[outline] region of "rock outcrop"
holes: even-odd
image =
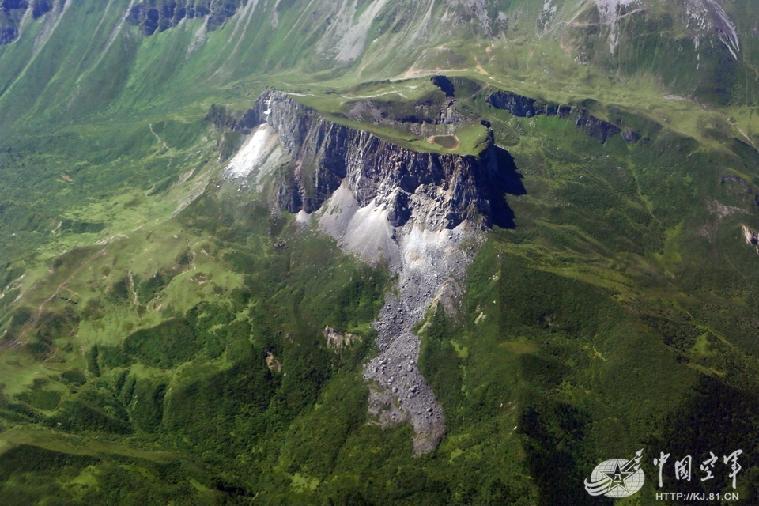
[[[355,197],[360,208],[379,198],[389,215],[392,226],[402,226],[410,219],[412,207],[422,194],[428,198],[430,207],[425,210],[425,224],[429,229],[453,228],[466,220],[484,226],[512,226],[512,215],[502,196],[520,183],[514,180],[514,164],[508,153],[491,142],[479,156],[418,152],[395,144],[366,131],[354,129],[329,120],[316,111],[304,106],[285,94],[273,91],[264,94],[238,125],[243,130],[266,121],[279,135],[282,143],[297,162],[280,186],[277,198],[279,206],[295,214],[302,210],[309,213],[319,210],[344,182]]]
[[[408,107],[406,111],[395,111],[390,103],[376,99],[364,99],[351,102],[347,105],[347,116],[351,119],[366,123],[372,123],[406,131],[417,136],[424,138],[436,135],[455,135],[456,126],[464,122],[465,117],[456,109],[456,98],[447,96],[441,101],[425,100]]]
[[[753,230],[746,225],[742,225],[742,231],[745,241],[747,245],[752,246],[756,248],[757,254],[759,254],[759,232]]]
[[[369,384],[368,410],[375,422],[386,427],[409,422],[414,431],[413,446],[416,456],[435,450],[445,432],[445,415],[417,364],[421,343],[414,330],[434,304],[452,311],[459,305],[466,271],[485,228],[493,225],[510,226],[514,224],[504,193],[525,193],[510,155],[491,141],[478,156],[417,152],[367,132],[336,123],[285,94],[271,90],[260,97],[253,108],[237,121],[217,108],[208,119],[252,134],[230,163],[225,174],[233,183],[270,191],[273,204],[294,213],[300,226],[313,226],[333,237],[345,251],[372,263],[383,263],[397,276],[397,288],[388,294],[375,323],[379,353],[365,366],[364,377]],[[333,347],[345,342],[345,336],[328,327],[323,335]],[[268,174],[274,184],[263,185],[262,173]]]
[[[397,102],[375,98],[360,99],[349,102],[346,106],[346,114],[349,118],[364,122],[379,124],[406,131],[423,138],[427,138],[442,135],[454,135],[457,127],[468,119],[473,120],[460,112],[457,107],[456,90],[455,81],[443,75],[437,75],[430,78],[431,82],[439,88],[440,92],[430,94],[411,104],[401,104]]]
[[[151,1],[142,1],[131,7],[127,19],[131,24],[139,26],[144,34],[149,36],[176,26],[184,19],[201,18],[207,18],[206,26],[209,31],[218,28],[224,24],[228,18],[234,16],[238,9],[246,4],[246,0],[153,0]]]
[[[322,333],[326,343],[327,347],[333,350],[340,350],[344,348],[352,346],[355,343],[361,341],[361,336],[346,332],[341,332],[331,327],[325,327]]]
[[[33,19],[36,19],[44,15],[53,9],[56,0],[3,0],[0,4],[0,45],[7,44],[15,41],[19,37],[21,24],[25,16],[30,12]],[[60,6],[66,1],[64,0],[58,0]]]
[[[626,142],[636,142],[641,136],[632,129],[597,118],[586,109],[581,107],[551,103],[505,91],[498,91],[489,95],[487,101],[493,108],[505,110],[516,116],[523,117],[531,117],[542,115],[573,119],[577,127],[581,129],[588,135],[604,143],[611,137],[620,134]]]

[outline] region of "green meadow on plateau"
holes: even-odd
[[[410,505],[759,504],[759,3],[754,0],[0,0],[0,505],[192,505],[239,504]],[[593,471],[608,459],[624,459],[619,475]],[[674,463],[692,455],[691,479],[677,475]],[[641,489],[630,490],[632,473],[646,476]]]

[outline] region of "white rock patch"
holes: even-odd
[[[272,140],[276,134],[268,125],[265,124],[258,127],[253,134],[236,154],[230,162],[227,169],[227,174],[233,178],[243,178],[248,176],[265,158],[271,152]]]
[[[622,10],[628,6],[633,4],[640,3],[640,0],[595,0],[600,16],[602,22],[610,27],[609,41],[610,47],[610,53],[614,54],[618,48],[620,35],[620,28],[619,24],[622,16]]]
[[[306,212],[305,210],[300,210],[295,216],[296,223],[301,226],[309,226],[311,222],[312,215]]]
[[[722,6],[715,0],[689,0],[686,6],[686,12],[689,18],[689,28],[696,31],[693,41],[695,50],[699,50],[701,36],[716,35],[718,39],[729,51],[733,59],[737,61],[740,50],[740,41],[734,23],[729,17]],[[696,55],[700,61],[700,52]]]
[[[327,51],[336,48],[335,60],[345,63],[356,60],[362,53],[366,45],[366,41],[371,24],[389,0],[375,0],[366,7],[357,19],[357,6],[354,1],[351,6],[345,5],[339,11],[337,18],[330,28],[327,39],[328,43],[322,43],[321,51]]]
[[[397,267],[399,262],[399,249],[394,239],[394,230],[388,219],[388,211],[375,200],[363,207],[359,206],[352,192],[345,181],[323,206],[319,222],[320,228],[325,232],[338,240],[341,247],[365,261],[373,264],[382,261],[387,261],[392,267]]]

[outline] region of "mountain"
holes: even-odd
[[[236,85],[245,88],[273,73],[288,84],[286,75],[310,75],[315,83],[359,81],[428,73],[432,68],[476,73],[552,94],[570,91],[562,83],[578,87],[579,96],[595,96],[611,85],[658,87],[711,104],[756,105],[753,86],[756,80],[757,28],[750,1],[734,1],[723,7],[717,0],[642,1],[487,1],[481,0],[402,2],[341,0],[336,2],[278,1],[130,2],[125,0],[76,2],[8,0],[2,4],[3,78],[0,84],[4,114],[23,117],[26,125],[36,116],[77,117],[111,108],[132,112],[190,94],[195,101]],[[196,84],[191,91],[185,85],[191,80]],[[75,27],[80,37],[71,37]]]
[[[749,0],[334,0],[0,0],[0,258],[0,498],[4,504],[597,504],[582,487],[598,463],[642,453],[643,489],[629,501],[653,504],[657,492],[737,493],[748,504],[756,502],[759,476],[758,354],[759,170],[757,107],[759,10]],[[711,451],[720,458],[713,481],[677,481],[670,464],[663,470],[666,488],[657,487],[659,452],[693,457],[694,474]],[[742,449],[735,489],[723,457]]]

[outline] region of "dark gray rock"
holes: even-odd
[[[37,19],[52,11],[56,4],[56,0],[0,0],[0,45],[8,44],[13,42],[18,38],[20,34],[19,30],[21,21],[28,10],[31,9],[32,17]],[[63,6],[66,0],[58,0],[58,5]]]
[[[130,10],[127,17],[129,23],[140,27],[142,32],[147,36],[175,27],[185,18],[207,18],[206,24],[209,31],[219,28],[245,4],[246,0],[145,0],[133,6]]]
[[[575,120],[575,125],[582,130],[588,135],[596,139],[602,143],[605,143],[609,137],[619,134],[621,130],[619,127],[610,123],[599,119],[591,114],[586,110],[580,110]]]
[[[545,102],[537,99],[503,91],[497,91],[488,96],[487,101],[491,106],[497,109],[505,110],[518,117],[532,117],[540,115],[553,116],[558,116],[562,118],[574,118],[575,125],[587,134],[602,143],[606,142],[610,137],[621,134],[622,138],[629,143],[637,142],[640,138],[639,134],[633,130],[598,118],[584,108]]]
[[[32,12],[33,18],[37,19],[52,10],[54,5],[54,0],[34,0],[32,3]]]
[[[513,215],[504,200],[504,193],[525,193],[510,155],[491,141],[479,156],[418,152],[396,145],[369,132],[355,129],[329,121],[316,111],[304,106],[282,92],[270,91],[261,96],[253,109],[247,112],[237,125],[245,130],[266,121],[279,133],[281,141],[296,163],[278,192],[278,203],[291,212],[303,210],[309,213],[319,209],[339,186],[347,174],[351,174],[351,185],[360,206],[368,205],[380,192],[381,188],[397,188],[396,196],[388,203],[393,225],[403,225],[411,213],[410,195],[443,189],[448,197],[438,207],[446,228],[453,228],[465,220],[479,222],[484,226],[498,225],[508,227],[513,225]]]
[[[445,93],[447,97],[455,97],[455,88],[454,83],[447,77],[442,75],[438,75],[431,78],[432,83]]]

